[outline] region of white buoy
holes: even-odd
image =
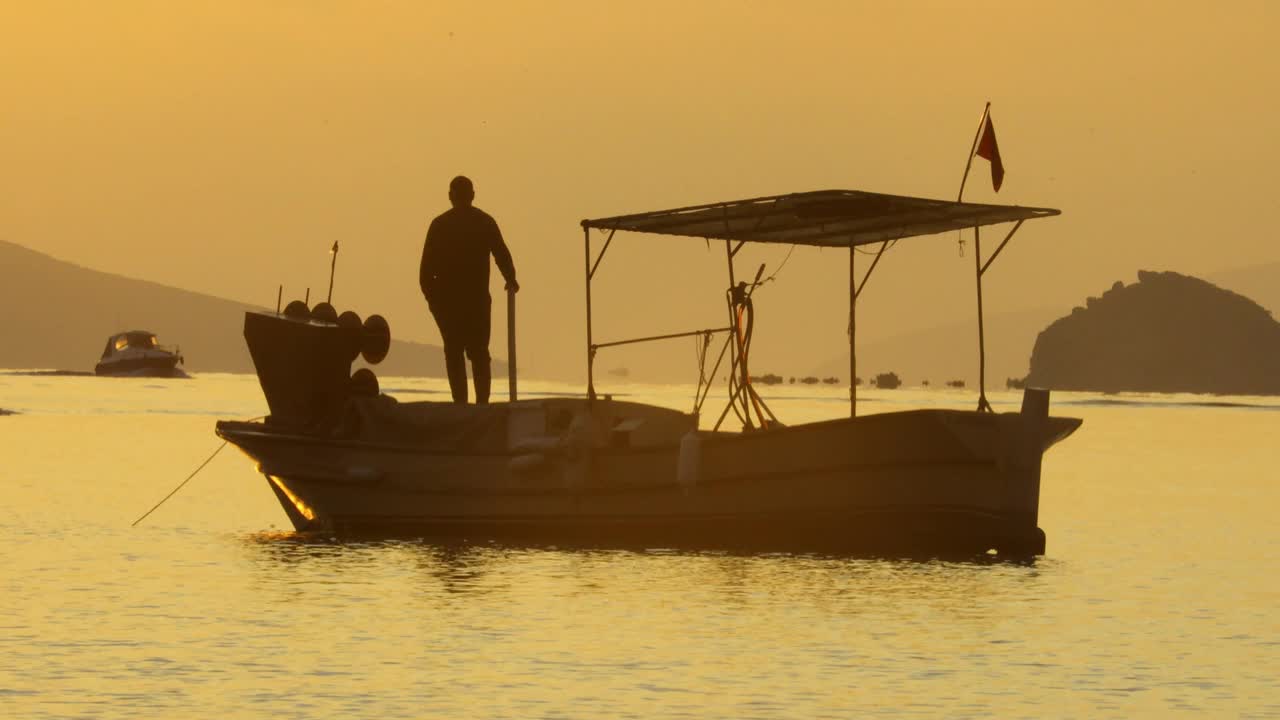
[[[677,470],[677,480],[687,494],[695,487],[700,477],[701,463],[701,440],[696,430],[691,430],[681,438],[678,457]]]

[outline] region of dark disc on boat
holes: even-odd
[[[350,391],[352,395],[367,397],[376,397],[379,393],[379,384],[375,374],[369,368],[360,368],[350,377]]]
[[[375,314],[368,317],[364,323],[364,336],[362,346],[362,355],[367,363],[376,364],[382,361],[386,356],[389,350],[390,340],[389,324],[381,315]]]
[[[284,315],[289,318],[296,319],[307,319],[310,315],[310,311],[306,303],[300,300],[295,300],[288,303],[284,310]]]
[[[326,302],[322,302],[317,304],[311,311],[311,319],[318,321],[332,324],[337,322],[338,315],[333,306]]]
[[[337,317],[337,323],[340,327],[359,330],[363,328],[363,323],[359,315],[353,311],[345,311]]]

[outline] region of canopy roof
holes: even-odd
[[[849,190],[820,190],[587,220],[582,220],[583,227],[739,241],[837,247],[846,247],[980,226],[1058,215],[1058,209],[967,203]]]

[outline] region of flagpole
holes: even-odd
[[[975,224],[975,273],[977,301],[979,355],[979,381],[980,393],[978,407],[978,412],[986,411],[991,413],[991,408],[985,396],[985,333],[983,311],[981,251],[979,229]],[[964,189],[977,146],[985,128],[989,116],[990,100],[985,105],[971,148],[957,198],[957,202],[961,202]]]
[[[974,155],[989,113],[990,101],[987,101],[983,112],[968,156],[957,199],[957,202],[962,201],[963,193]]]

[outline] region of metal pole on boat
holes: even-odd
[[[587,361],[587,388],[589,400],[595,400],[595,392],[593,382],[593,361],[594,357],[592,330],[591,266],[590,229],[584,224],[584,271],[586,299],[586,339]]]
[[[971,167],[972,159],[976,151],[977,146],[989,112],[990,102],[988,101],[985,106],[968,156],[965,169],[957,198],[957,202],[962,201],[963,193]]]
[[[992,409],[985,395],[985,347],[983,301],[982,288],[982,273],[980,234],[980,228],[975,225],[975,243],[974,252],[977,295],[979,348],[979,382],[980,394],[978,408],[979,412],[986,411],[990,412]]]
[[[339,249],[338,241],[335,241],[331,249],[331,273],[329,281],[329,285],[326,303],[331,304],[332,293],[336,264],[336,260]]]
[[[747,400],[743,397],[745,378],[741,378],[741,356],[739,344],[738,325],[734,304],[732,298],[732,290],[735,286],[736,281],[734,263],[734,252],[731,240],[725,239],[725,246],[730,292],[726,297],[730,331],[732,337],[730,358],[731,364],[729,372],[731,380],[727,385],[733,390],[730,395],[730,404],[735,407],[740,401],[745,414],[744,429],[750,426],[750,410],[747,406]]]
[[[980,393],[978,411],[991,411],[991,407],[985,396],[985,345],[982,296],[982,269],[979,228],[975,225],[975,260],[978,309],[979,343],[979,381]],[[957,202],[962,201],[963,193],[974,155],[989,114],[990,104],[989,100],[984,107],[967,160],[964,173],[957,198]],[[963,240],[961,235],[961,244]]]
[[[850,418],[856,418],[857,385],[855,339],[856,317],[856,297],[855,258],[856,249],[851,240],[849,248],[849,343],[850,355],[849,375],[850,389]]]
[[[517,399],[517,372],[516,349],[516,322],[515,315],[516,311],[515,294],[514,289],[507,289],[507,341],[509,388],[509,401],[514,403]]]

